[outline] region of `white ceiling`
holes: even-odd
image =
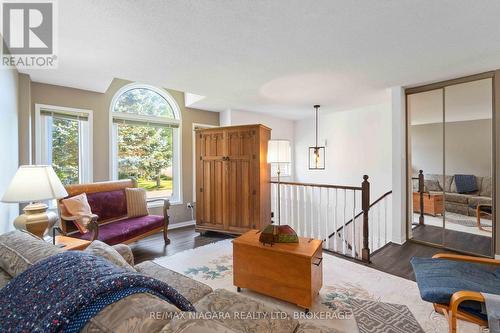
[[[192,106],[217,111],[232,109],[262,112],[293,119],[312,115],[312,104],[322,104],[322,110],[343,110],[364,105],[389,102],[387,87],[402,85],[412,85],[500,68],[500,0],[381,1],[321,0],[219,0],[135,1],[113,0],[59,0],[59,68],[55,70],[34,70],[28,71],[34,81],[104,92],[114,77],[143,82],[206,96]]]

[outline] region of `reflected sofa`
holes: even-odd
[[[469,216],[476,216],[476,209],[478,205],[492,205],[492,177],[476,177],[478,191],[472,193],[462,194],[457,192],[454,176],[448,175],[430,174],[424,174],[424,181],[437,181],[441,189],[444,190],[445,208],[446,212],[451,212]],[[443,191],[434,191],[435,187],[428,186],[432,189],[427,188],[428,182],[427,182],[425,191],[434,194],[439,194]]]

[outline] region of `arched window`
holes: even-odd
[[[180,112],[177,103],[165,90],[150,86],[139,84],[131,84],[123,87],[115,94],[110,107],[112,122],[112,168],[111,172],[114,179],[122,179],[133,178],[137,180],[139,187],[146,189],[148,198],[170,198],[172,202],[180,201],[180,151],[179,142]]]

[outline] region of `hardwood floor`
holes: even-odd
[[[490,256],[492,249],[492,238],[475,234],[445,229],[436,226],[425,225],[423,226],[417,226],[413,231],[413,238],[419,240],[426,241],[432,243],[441,244],[443,241],[446,247],[456,249],[457,251],[461,251],[480,254],[486,256]]]
[[[151,260],[159,257],[172,255],[176,253],[195,248],[222,240],[232,238],[231,236],[215,233],[207,232],[203,236],[196,232],[193,227],[186,227],[184,228],[174,229],[169,231],[169,237],[171,241],[170,245],[164,246],[163,237],[161,233],[148,237],[130,245],[134,254],[136,264],[147,260]],[[410,242],[408,242],[403,245],[389,244],[372,255],[372,263],[366,265],[375,269],[407,279],[414,280],[414,275],[409,261],[413,256],[428,257],[440,252],[450,252],[437,248]],[[358,261],[351,260],[357,263],[362,264]]]
[[[209,232],[202,236],[194,230],[194,226],[187,227],[169,230],[168,235],[171,243],[165,247],[163,239],[163,234],[159,233],[140,240],[139,241],[129,245],[133,251],[136,264],[145,261],[154,259],[159,257],[172,255],[176,253],[195,248],[219,241],[224,239],[231,238],[231,236]]]
[[[405,244],[401,245],[390,243],[372,255],[371,259],[372,263],[367,266],[371,267],[384,272],[415,281],[415,277],[410,263],[411,257],[431,257],[437,253],[456,253],[451,251],[412,242],[406,242]]]

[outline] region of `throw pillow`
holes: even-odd
[[[146,191],[141,188],[126,188],[125,191],[126,195],[127,207],[127,217],[136,217],[145,216],[149,214],[147,207],[146,195]]]
[[[431,191],[442,191],[442,189],[437,180],[424,180],[424,185],[426,189],[426,192]]]
[[[79,217],[92,214],[91,208],[88,202],[86,194],[83,193],[78,195],[62,200],[62,203],[66,209],[71,215],[75,217]],[[73,222],[81,233],[85,233],[89,231],[88,230],[85,225],[83,220],[79,218]]]
[[[103,242],[98,240],[94,240],[84,251],[91,254],[102,257],[106,259],[115,265],[125,269],[129,271],[136,271],[132,266],[128,264],[126,260],[112,247]]]

